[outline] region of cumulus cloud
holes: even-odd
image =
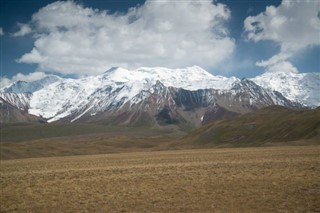
[[[3,36],[4,34],[4,32],[1,26],[0,29],[0,36]]]
[[[71,1],[58,1],[46,6],[33,15],[30,23],[35,26],[36,40],[32,51],[25,54],[17,61],[25,63],[33,63],[38,64],[40,70],[57,72],[67,74],[75,73],[81,75],[99,73],[113,66],[121,66],[132,68],[143,66],[153,66],[182,67],[196,64],[207,68],[216,66],[230,56],[234,50],[235,42],[228,34],[228,30],[224,24],[230,17],[230,12],[225,5],[208,0],[198,1],[187,0],[183,1],[154,1],[150,0],[141,6],[130,8],[127,13],[118,13],[112,14],[104,10],[88,8]]]
[[[320,27],[320,20],[318,16],[320,3],[319,1],[307,1],[287,0],[283,0],[281,4],[277,7],[273,6],[268,6],[264,12],[259,14],[256,16],[250,16],[245,19],[244,24],[244,30],[248,39],[256,42],[264,40],[268,40],[276,42],[280,47],[280,52],[268,60],[262,61],[257,63],[258,66],[266,67],[267,70],[271,70],[283,68],[287,70],[296,71],[296,69],[292,64],[287,61],[295,54],[299,51],[305,48],[320,45],[319,33]]]
[[[43,78],[46,77],[46,73],[42,72],[32,72],[34,73],[25,74],[19,73],[14,76],[11,78],[4,77],[0,77],[0,88],[3,88],[9,85],[14,82],[19,81],[23,81],[30,82],[38,80]]]
[[[12,35],[15,37],[25,36],[26,35],[31,33],[32,31],[31,27],[27,24],[18,23],[18,25],[20,29]]]

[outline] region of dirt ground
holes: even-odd
[[[320,212],[320,146],[288,147],[238,148],[197,150],[163,151],[100,155],[9,160],[0,161],[1,186],[0,203],[2,212]]]

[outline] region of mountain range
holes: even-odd
[[[306,107],[314,108],[320,105],[320,98],[318,94],[320,90],[320,73],[303,73],[299,74],[279,72],[275,73],[266,73],[251,79],[230,77],[215,76],[197,66],[180,69],[171,69],[158,67],[152,68],[141,68],[132,70],[116,67],[96,76],[83,77],[78,79],[63,78],[53,75],[49,75],[42,79],[31,82],[19,81],[1,89],[0,95],[1,123],[26,121],[39,122],[102,122],[113,125],[147,125],[158,126],[174,124],[190,127],[197,127],[215,120],[222,119],[249,112],[268,106],[279,105],[294,109]]]

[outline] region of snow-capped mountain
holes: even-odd
[[[228,90],[224,91],[224,95],[231,93],[232,99],[233,99],[237,100],[239,104],[249,102],[249,106],[252,107],[261,108],[266,106],[275,105],[279,105],[281,106],[298,108],[302,106],[299,103],[293,102],[287,99],[280,93],[276,91],[268,89],[269,88],[264,88],[256,84],[252,81],[245,78],[244,78],[239,82],[235,82],[230,90],[230,92]]]
[[[148,91],[158,80],[166,86],[173,86],[191,90],[210,88],[223,89],[231,88],[232,84],[239,79],[235,78],[227,78],[219,76],[214,76],[199,67],[195,66],[190,68],[180,69],[154,68],[142,68],[135,70],[129,70],[122,68],[113,68],[100,75],[77,79],[68,79],[60,80],[48,85],[44,88],[34,92],[29,103],[29,113],[47,118],[50,122],[58,120],[72,114],[76,113],[85,107],[86,109],[84,113],[90,111],[93,115],[97,112],[104,111],[108,109],[117,108],[121,107],[124,103],[130,100],[134,103],[133,97],[143,91]],[[76,120],[82,116],[78,115],[74,120]]]
[[[15,82],[8,86],[0,89],[1,92],[10,93],[32,93],[41,89],[57,81],[62,80],[63,79],[55,75],[49,75],[39,80],[38,80],[30,82],[20,81]]]
[[[110,123],[127,124],[146,122],[152,122],[152,124],[181,122],[190,123],[197,126],[215,119],[252,111],[269,105],[281,105],[293,108],[301,106],[288,100],[279,93],[270,89],[264,89],[248,79],[240,80],[234,77],[228,78],[220,76],[214,76],[201,68],[194,66],[183,69],[153,68],[141,68],[134,70],[130,70],[122,68],[113,68],[99,75],[86,77],[78,79],[58,79],[34,90],[29,89],[27,93],[19,93],[26,90],[9,89],[14,85],[4,89],[0,96],[2,103],[7,103],[20,109],[27,110],[30,114],[45,118],[49,122],[59,121],[70,122],[80,122],[105,120]],[[28,88],[35,88],[30,81]],[[223,115],[216,115],[223,110]]]
[[[263,87],[278,91],[279,92],[288,99],[295,102],[298,102],[306,106],[315,107],[320,106],[320,93],[319,95],[320,87],[320,73],[304,73],[284,72],[278,71],[280,72],[267,72],[250,80]]]

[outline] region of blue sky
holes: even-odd
[[[264,1],[258,0],[181,1],[172,1],[156,0],[152,1],[124,0],[81,0],[69,1],[29,0],[25,1],[15,0],[0,0],[1,77],[10,80],[33,80],[52,73],[64,76],[78,76],[98,74],[114,66],[120,66],[132,69],[143,66],[183,67],[197,65],[216,75],[244,77],[253,77],[267,71],[312,72],[320,72],[320,47],[319,34],[320,28],[319,9],[319,1],[300,2],[275,0]]]

